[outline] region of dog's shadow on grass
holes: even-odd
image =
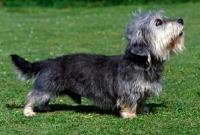
[[[91,113],[102,114],[109,114],[107,115],[111,114],[109,115],[119,116],[119,109],[113,110],[104,110],[96,106],[92,105],[74,105],[58,104],[53,104],[51,105],[50,106],[51,110],[48,112],[64,111],[73,111],[77,113],[82,113],[87,114]],[[40,111],[36,108],[37,109],[34,111],[42,112]]]
[[[91,113],[102,114],[108,114],[113,115],[118,117],[119,115],[120,117],[119,111],[120,113],[120,109],[110,110],[104,110],[99,108],[99,107],[92,105],[75,105],[59,104],[50,104],[50,107],[52,109],[48,112],[65,111],[73,111],[79,113],[83,113],[87,114]],[[154,114],[156,113],[157,108],[167,108],[167,107],[166,103],[161,103],[159,104],[153,103],[149,104],[146,104],[146,106],[150,108],[150,112]],[[9,110],[17,109],[22,108],[24,107],[19,105],[13,104],[6,104],[6,108]],[[37,105],[34,109],[35,112],[43,113],[47,113],[44,111],[40,111],[37,107]]]
[[[80,113],[93,113],[106,114],[110,114],[119,115],[120,109],[108,110],[104,110],[99,108],[99,107],[92,105],[79,105],[75,106],[62,104],[53,104],[55,105],[50,105],[50,107],[52,110],[53,111],[63,111],[61,110],[70,111],[74,111]],[[166,103],[161,103],[159,104],[153,103],[149,104],[144,105],[150,108],[150,112],[152,113],[156,113],[157,108],[167,108],[167,107]]]
[[[157,109],[160,108],[167,108],[167,103],[164,102],[159,104],[156,103],[146,104],[147,107],[150,108],[150,113],[156,114],[157,113]]]
[[[6,104],[5,106],[7,109],[8,110],[19,109],[24,107],[13,103],[10,104]]]
[[[73,111],[79,113],[83,113],[90,114],[88,113],[104,114],[109,114],[117,116],[119,116],[119,109],[115,110],[104,110],[99,108],[99,107],[92,105],[75,105],[59,104],[51,104],[49,105],[51,109],[50,111],[47,112],[66,111]],[[13,104],[7,104],[4,106],[8,109],[6,110],[22,109],[23,109],[23,106],[22,106],[15,104],[11,103]],[[35,112],[38,113],[48,113],[46,112],[48,111],[43,111],[39,110],[37,106],[35,106],[34,109]]]
[[[51,111],[48,112],[64,111],[73,111],[79,113],[89,114],[90,113],[102,114],[115,115],[113,116],[119,117],[120,116],[119,111],[120,113],[120,109],[110,110],[104,110],[96,106],[92,105],[74,105],[58,104],[52,104],[54,105],[50,105]],[[152,104],[146,104],[145,106],[149,107],[150,109],[150,113],[155,114],[157,113],[157,109],[160,108],[167,108],[167,107],[166,103],[162,103],[158,104],[154,103],[150,103]],[[46,113],[41,111],[36,108],[35,107],[35,111],[37,112]]]

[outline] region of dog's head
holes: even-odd
[[[183,31],[184,25],[183,19],[164,19],[162,13],[165,11],[161,10],[160,10],[156,12],[155,13],[149,12],[145,14],[142,14],[140,10],[138,13],[133,13],[134,18],[133,19],[128,25],[126,31],[126,35],[129,42],[128,46],[127,47],[126,52],[128,51],[136,55],[141,56],[145,56],[149,58],[153,58],[159,61],[163,61],[168,60],[171,52],[175,52],[175,53],[183,51],[185,49],[184,44],[184,35]]]

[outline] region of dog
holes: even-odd
[[[185,49],[184,42],[184,23],[183,19],[166,19],[163,15],[164,10],[159,10],[155,12],[150,11],[144,14],[140,11],[133,13],[133,18],[127,26],[125,31],[128,42],[128,44],[123,55],[111,56],[88,54],[71,54],[51,59],[30,63],[23,58],[15,54],[11,55],[12,62],[16,70],[18,77],[24,80],[29,80],[35,78],[35,80],[31,92],[28,93],[26,102],[22,113],[26,116],[33,116],[37,114],[33,110],[35,103],[39,102],[39,110],[46,111],[50,110],[49,105],[50,100],[61,95],[67,95],[73,99],[76,103],[81,104],[81,97],[84,97],[88,99],[96,105],[103,109],[120,109],[120,115],[124,118],[132,119],[137,118],[137,114],[146,113],[150,112],[149,108],[145,107],[145,102],[148,97],[159,94],[162,90],[162,81],[161,77],[164,69],[163,63],[167,60],[169,60],[171,54],[181,52]]]

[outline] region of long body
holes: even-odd
[[[162,70],[162,63],[157,63],[155,67],[152,67],[148,70],[142,58],[139,62],[137,57],[134,61],[134,56],[130,57],[126,57],[122,55],[118,56],[106,56],[100,55],[78,54],[73,55],[67,55],[53,59],[31,63],[25,60],[17,55],[11,55],[14,63],[17,67],[18,74],[20,78],[30,79],[36,77],[36,79],[31,92],[29,94],[26,105],[31,103],[31,108],[36,101],[40,101],[39,109],[44,110],[48,109],[48,106],[46,106],[52,97],[59,95],[66,94],[70,96],[76,103],[81,103],[80,97],[85,97],[92,101],[96,105],[102,108],[110,109],[119,108],[125,104],[129,104],[130,108],[134,108],[138,101],[142,100],[153,94],[158,94],[162,90],[161,85],[161,80],[160,78]],[[148,82],[150,78],[151,82]],[[141,102],[142,106],[144,104]]]

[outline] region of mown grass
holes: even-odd
[[[139,115],[136,120],[130,120],[122,119],[116,111],[103,111],[94,106],[87,100],[83,98],[83,105],[79,106],[75,104],[67,97],[61,97],[51,103],[52,111],[45,113],[38,112],[36,116],[30,118],[22,115],[22,109],[27,93],[31,90],[32,82],[26,83],[17,80],[14,74],[9,57],[10,54],[18,54],[31,61],[39,60],[62,55],[81,52],[85,53],[104,54],[108,55],[123,54],[127,42],[124,33],[125,26],[131,17],[131,12],[137,10],[139,7],[134,6],[84,9],[85,8],[71,9],[64,9],[20,8],[6,8],[0,9],[0,25],[1,29],[0,36],[0,113],[0,135],[15,134],[42,134],[55,135],[70,134],[74,135],[81,134],[89,135],[118,134],[126,135],[131,134],[162,134],[167,135],[172,134],[190,134],[195,135],[199,134],[200,124],[200,86],[199,82],[200,78],[200,56],[199,29],[200,3],[192,4],[186,4],[161,6],[140,6],[143,11],[152,10],[156,10],[162,8],[165,10],[167,16],[171,18],[180,17],[184,19],[185,23],[185,43],[187,50],[182,54],[172,56],[170,61],[165,63],[165,71],[163,75],[164,82],[163,91],[159,97],[154,97],[148,100],[147,105],[151,107],[151,113],[147,115]]]

